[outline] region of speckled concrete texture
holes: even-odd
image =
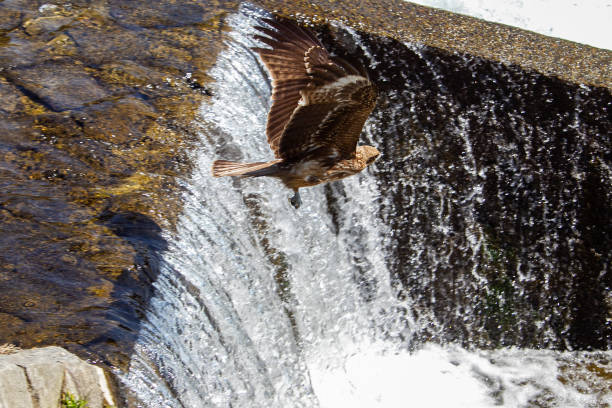
[[[316,22],[322,22],[326,20],[337,20],[363,31],[393,38],[399,41],[421,44],[438,48],[453,53],[466,53],[510,65],[517,65],[526,70],[532,70],[570,82],[608,88],[612,90],[612,51],[592,47],[568,41],[545,36],[524,30],[500,24],[491,23],[470,17],[430,8],[399,0],[387,0],[383,1],[367,0],[356,1],[350,0],[312,2],[299,0],[291,2],[268,0],[255,1],[260,6],[283,15],[308,18]]]

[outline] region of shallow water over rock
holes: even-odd
[[[166,247],[161,228],[171,229],[180,207],[176,177],[191,167],[186,154],[196,132],[190,119],[206,94],[204,72],[214,61],[217,40],[223,36],[219,16],[234,6],[205,7],[187,1],[143,9],[138,2],[66,2],[4,1],[0,3],[0,224],[0,342],[12,342],[24,347],[51,344],[64,345],[82,355],[117,366],[126,362],[157,273],[158,253]]]

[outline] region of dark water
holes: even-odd
[[[611,97],[609,90],[569,84],[538,74],[464,55],[453,55],[366,37],[364,43],[378,65],[376,69],[383,98],[376,116],[378,130],[384,137],[377,139],[386,158],[377,175],[392,205],[380,209],[381,218],[391,225],[397,240],[390,248],[389,262],[402,293],[417,302],[413,317],[434,320],[431,327],[422,331],[421,337],[481,346],[511,345],[567,349],[608,349],[612,343],[611,307],[612,205]]]

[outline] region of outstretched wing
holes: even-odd
[[[302,96],[285,129],[281,139],[279,149],[280,157],[290,161],[313,155],[318,157],[330,167],[338,161],[351,158],[355,152],[360,134],[364,124],[375,105],[377,93],[373,84],[365,77],[358,75],[345,75],[337,78],[331,83],[317,87],[308,87],[301,92]]]
[[[273,29],[262,27],[255,28],[267,36],[255,36],[259,40],[273,48],[256,48],[269,71],[273,81],[272,106],[268,116],[267,131],[268,141],[277,158],[288,160],[297,160],[313,153],[329,155],[333,162],[349,157],[355,150],[359,135],[364,123],[375,104],[376,90],[369,80],[363,68],[357,69],[342,59],[330,55],[312,32],[288,21],[264,20]]]
[[[281,158],[278,151],[282,133],[301,97],[300,90],[304,89],[312,81],[306,70],[306,60],[311,63],[324,64],[328,62],[329,55],[317,38],[309,31],[287,21],[278,21],[270,19],[261,19],[275,30],[259,26],[254,27],[267,36],[255,35],[254,37],[272,48],[253,48],[260,56],[267,68],[272,79],[273,90],[272,95],[272,105],[268,115],[266,130],[268,141],[277,158]]]

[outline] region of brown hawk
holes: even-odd
[[[289,21],[263,19],[271,28],[256,26],[257,30],[266,36],[258,35],[254,37],[272,48],[253,48],[260,56],[271,75],[273,87],[271,108],[268,115],[266,128],[267,140],[277,159],[268,162],[240,163],[222,160],[215,161],[212,166],[213,177],[231,176],[252,177],[266,176],[278,178],[296,194],[289,200],[296,209],[300,206],[299,188],[341,179],[360,172],[375,161],[380,153],[375,147],[357,144],[363,125],[376,104],[377,92],[363,67],[352,65],[339,57],[331,56],[312,32]]]

